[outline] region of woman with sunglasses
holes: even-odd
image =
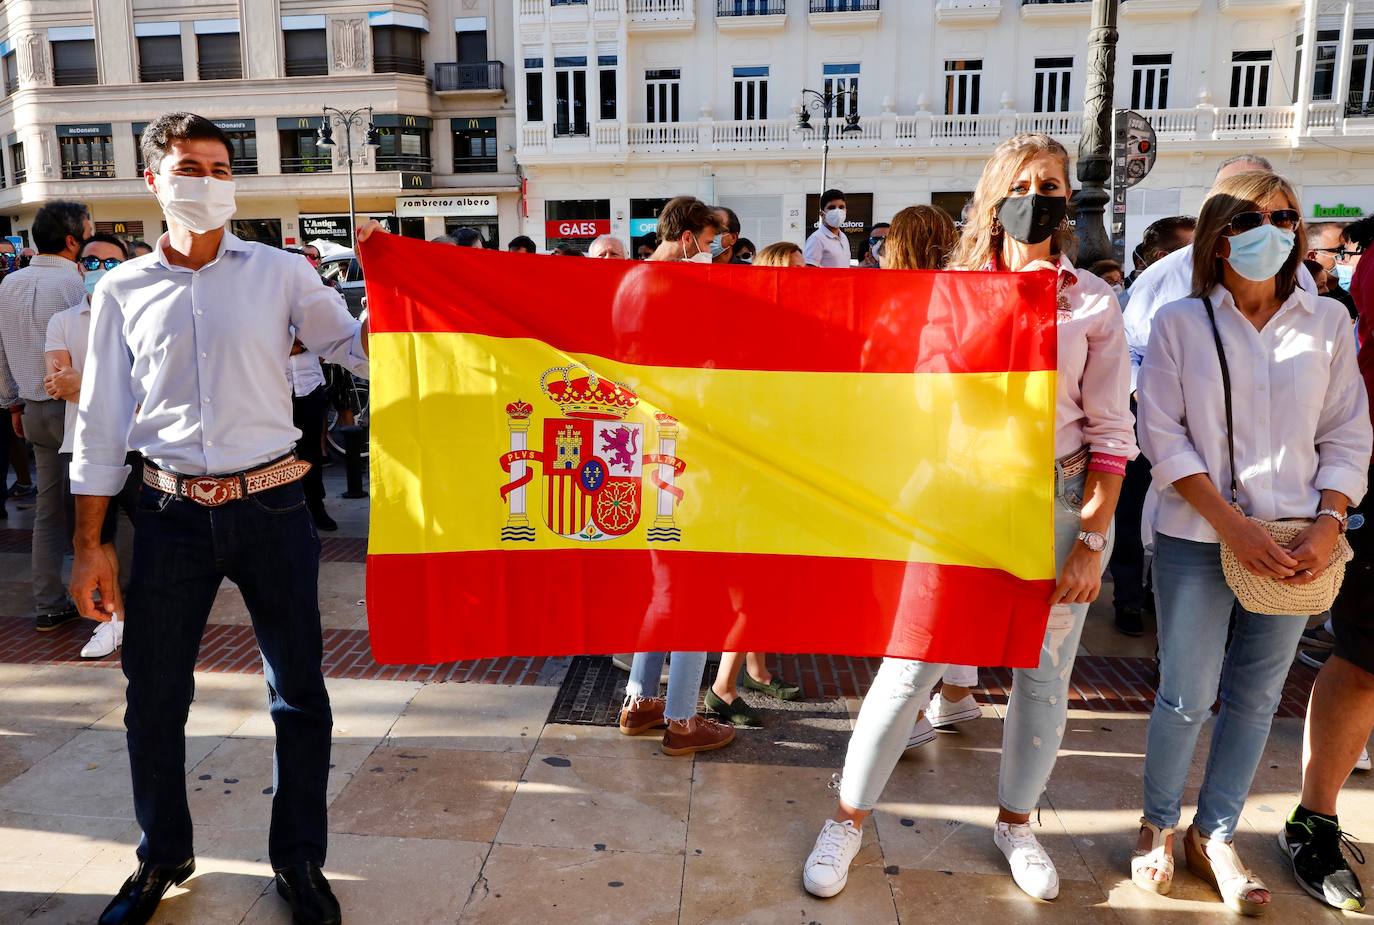
[[[1345,524],[1347,509],[1364,495],[1373,436],[1346,312],[1339,304],[1297,288],[1296,277],[1305,247],[1299,200],[1289,183],[1274,174],[1248,171],[1217,183],[1203,206],[1194,238],[1193,296],[1167,305],[1157,315],[1138,381],[1140,434],[1159,491],[1153,573],[1159,629],[1160,682],[1148,727],[1144,776],[1144,813],[1131,871],[1135,885],[1165,895],[1173,883],[1175,827],[1199,735],[1215,701],[1221,704],[1209,747],[1195,817],[1184,838],[1188,869],[1213,885],[1229,908],[1244,915],[1260,915],[1269,908],[1272,893],[1241,861],[1232,843],[1306,619],[1294,615],[1252,613],[1240,607],[1222,572],[1220,543],[1228,544],[1248,572],[1295,585],[1310,583],[1324,570]],[[1313,524],[1285,549],[1254,519],[1314,518]],[[1332,881],[1359,892],[1348,867]],[[1289,828],[1308,828],[1309,819],[1289,819]]]

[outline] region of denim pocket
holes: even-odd
[[[287,514],[303,509],[306,504],[302,485],[299,481],[250,495],[247,500],[260,510],[270,514]]]
[[[171,495],[145,485],[140,488],[140,492],[136,509],[140,513],[161,513],[174,499]],[[110,503],[115,503],[113,498]]]

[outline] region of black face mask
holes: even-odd
[[[1010,237],[1025,244],[1039,244],[1051,237],[1066,217],[1068,204],[1067,197],[1035,195],[1004,198],[997,207],[997,218]]]

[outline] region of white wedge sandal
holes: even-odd
[[[1131,864],[1131,877],[1134,884],[1145,891],[1161,895],[1168,895],[1172,888],[1175,863],[1169,840],[1175,833],[1175,829],[1157,827],[1142,817],[1140,821],[1142,830],[1148,830],[1152,837],[1150,850],[1135,849],[1132,853]],[[1162,872],[1166,875],[1164,880],[1157,880],[1150,874],[1151,870]]]

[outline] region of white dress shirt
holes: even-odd
[[[803,254],[804,262],[809,265],[830,268],[848,268],[851,264],[851,252],[848,236],[842,231],[833,231],[823,223],[821,227],[811,234],[805,243]]]
[[[304,397],[311,394],[326,383],[318,354],[308,349],[288,358],[286,373],[294,397]]]
[[[90,318],[90,304],[83,298],[79,303],[54,315],[49,322],[46,334],[45,351],[67,351],[70,355],[73,369],[80,374],[84,370],[89,338]],[[78,403],[66,400],[63,439],[59,452],[72,454],[73,450]]]
[[[1172,252],[1149,266],[1140,274],[1130,288],[1130,297],[1124,308],[1126,336],[1131,355],[1133,387],[1150,339],[1151,328],[1154,317],[1162,307],[1177,300],[1186,298],[1193,292],[1193,248],[1191,244]],[[1318,291],[1312,276],[1303,264],[1298,263],[1297,287],[1314,294]]]
[[[126,479],[125,446],[161,467],[186,475],[224,475],[253,468],[289,453],[301,434],[292,422],[291,389],[284,374],[294,335],[307,347],[364,377],[368,371],[359,321],[350,316],[340,294],[321,284],[316,272],[298,256],[255,242],[246,242],[225,231],[217,258],[198,270],[175,266],[165,259],[165,233],[153,253],[126,262],[100,279],[92,303],[90,348],[82,388],[71,477],[73,493],[110,496],[118,493]]]
[[[1365,391],[1357,369],[1348,313],[1341,304],[1297,288],[1260,332],[1237,310],[1229,291],[1219,285],[1211,296],[1230,374],[1239,503],[1246,514],[1265,520],[1311,517],[1319,510],[1321,490],[1338,490],[1357,505],[1364,496],[1374,439]],[[1219,542],[1214,529],[1171,485],[1186,476],[1205,472],[1228,501],[1230,485],[1224,388],[1211,326],[1201,300],[1189,298],[1168,304],[1157,314],[1139,378],[1138,409],[1142,445],[1153,466],[1153,479],[1160,496],[1153,528],[1169,536],[1204,543]]]
[[[10,407],[26,401],[38,402],[51,400],[44,387],[46,369],[43,355],[48,324],[52,316],[85,299],[83,278],[75,262],[59,256],[40,254],[33,257],[29,267],[10,272],[0,284],[0,407]]]

